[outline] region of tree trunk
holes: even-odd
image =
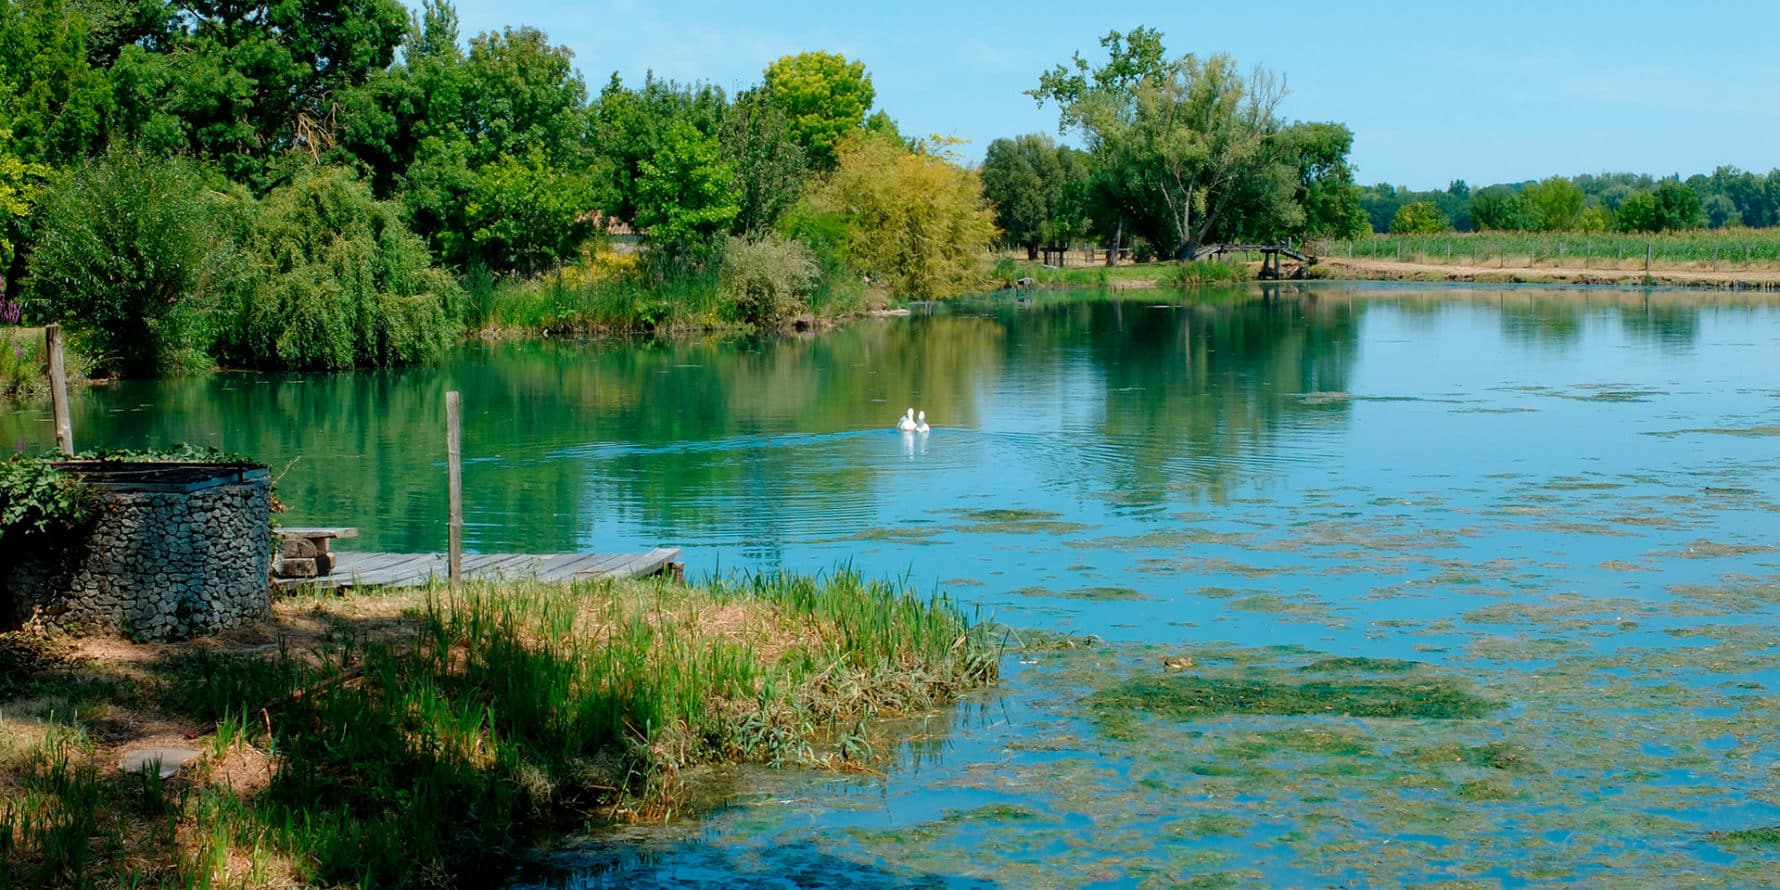
[[[1106,266],[1111,267],[1116,265],[1122,237],[1123,225],[1122,216],[1119,220],[1116,230],[1107,253]]]
[[[1027,256],[1029,261],[1036,261],[1038,258],[1038,249],[1036,245],[1028,244],[1026,247]]]

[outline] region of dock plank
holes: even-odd
[[[646,576],[664,571],[681,553],[678,548],[659,548],[646,552],[606,554],[590,553],[519,554],[503,553],[466,555],[464,565],[466,579],[512,580],[530,577],[548,581],[557,581]],[[365,551],[336,551],[337,564],[333,573],[325,577],[302,579],[275,578],[274,584],[280,590],[303,589],[327,590],[356,587],[420,587],[435,579],[443,583],[448,571],[445,553],[392,553]]]

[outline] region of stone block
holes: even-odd
[[[282,550],[282,555],[288,559],[314,558],[319,553],[315,540],[299,537],[287,537],[283,539]]]

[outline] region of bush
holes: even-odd
[[[1449,218],[1431,201],[1419,201],[1400,206],[1393,218],[1390,228],[1391,234],[1435,234],[1451,231],[1453,227]]]
[[[735,237],[729,238],[721,266],[721,285],[723,293],[733,302],[739,321],[757,325],[774,325],[806,312],[809,307],[808,299],[821,271],[810,251],[797,241],[784,239],[775,235],[767,235],[757,240]]]
[[[156,159],[136,152],[116,151],[86,162],[49,189],[39,208],[41,226],[25,282],[29,310],[36,321],[60,321],[85,342],[86,351],[105,366],[131,376],[206,364],[210,314],[219,275],[231,263],[229,239],[221,236],[218,202],[204,190],[198,169],[181,159]]]
[[[219,358],[238,366],[298,369],[333,369],[413,363],[432,359],[446,348],[454,333],[453,314],[462,291],[450,276],[433,266],[424,242],[404,227],[393,204],[376,201],[364,184],[338,168],[316,168],[268,194],[255,212],[243,252],[254,264],[233,287],[222,313],[226,324],[217,343]]]

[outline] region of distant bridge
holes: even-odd
[[[1282,256],[1291,258],[1300,263],[1300,269],[1318,262],[1317,257],[1302,252],[1286,244],[1221,244],[1201,246],[1193,252],[1192,259],[1198,261],[1222,254],[1239,253],[1263,253],[1263,263],[1259,278],[1264,279],[1277,279],[1281,277],[1280,264]]]

